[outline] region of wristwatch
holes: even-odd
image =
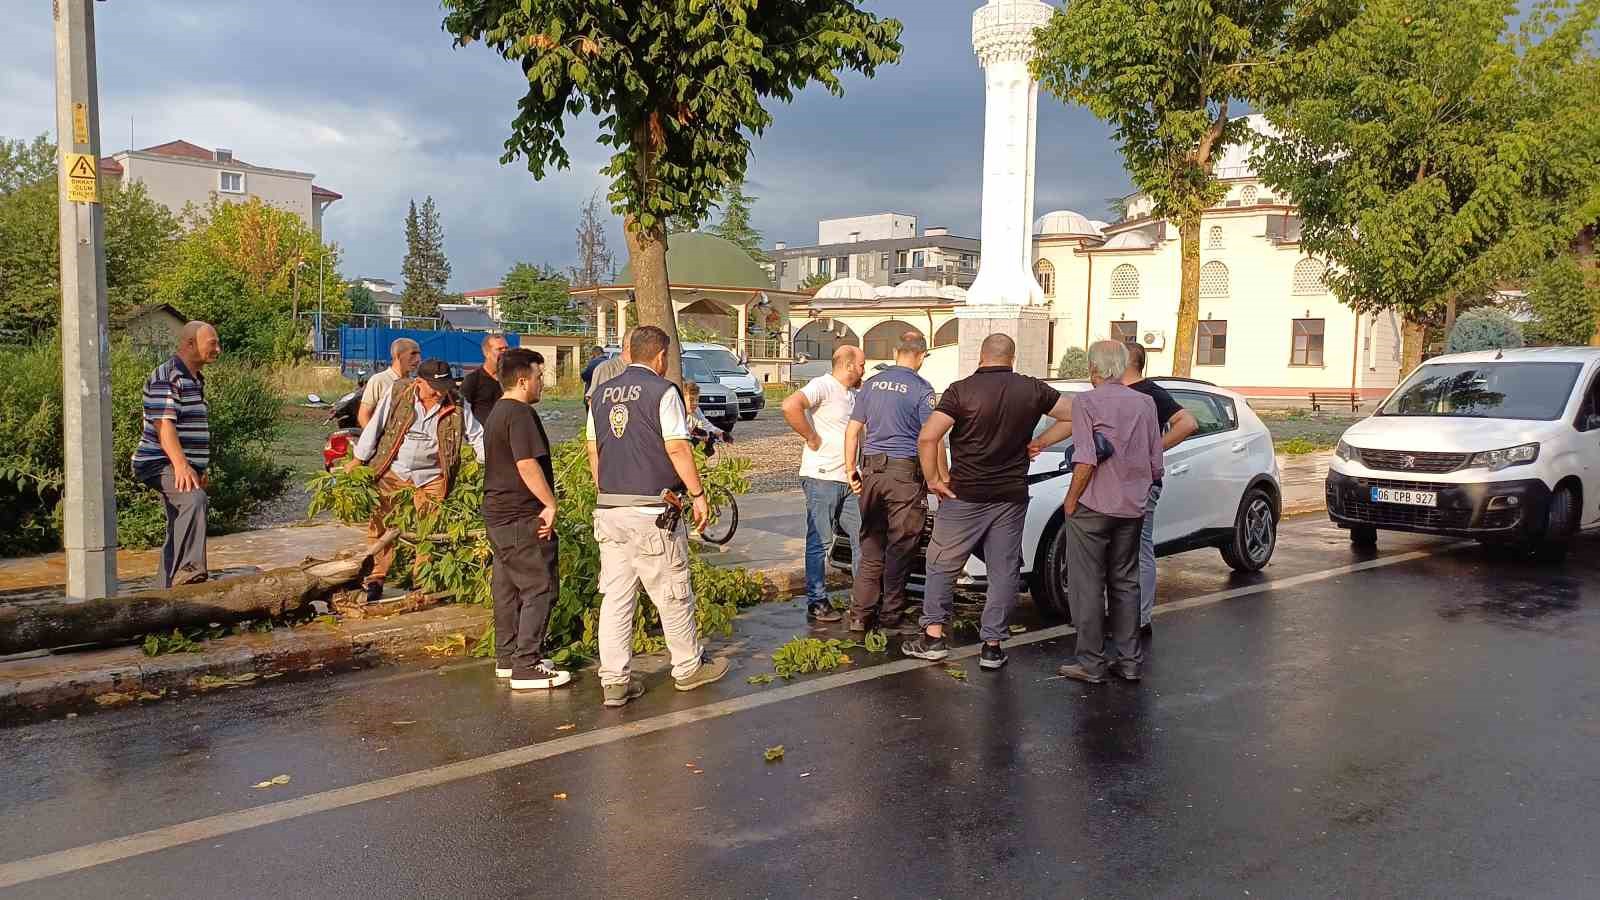
[[[699,493],[689,493],[688,496],[692,499],[699,499],[705,496],[705,491],[703,490]]]

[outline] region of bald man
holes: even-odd
[[[193,321],[181,328],[176,354],[155,369],[143,388],[142,438],[131,459],[134,478],[162,495],[166,519],[166,533],[158,582],[162,588],[205,581],[208,576],[206,557],[206,524],[207,504],[205,472],[209,462],[209,424],[202,369],[220,356],[220,343],[216,330],[208,323]]]
[[[786,422],[805,442],[798,475],[807,501],[807,528],[805,560],[808,619],[820,622],[837,622],[842,616],[829,605],[826,589],[826,553],[834,538],[835,514],[850,493],[846,452],[846,432],[865,369],[865,356],[859,348],[843,345],[834,351],[830,373],[816,377],[783,401],[782,410]],[[854,561],[859,555],[858,516],[848,515],[840,523],[851,540]]]

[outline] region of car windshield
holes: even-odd
[[[1378,411],[1379,416],[1460,417],[1553,421],[1563,413],[1581,368],[1579,363],[1520,362],[1485,362],[1481,363],[1443,363],[1422,365]]]
[[[697,356],[684,355],[682,359],[682,370],[689,379],[697,383],[717,383],[717,378],[704,359]]]
[[[699,349],[694,351],[697,356],[701,357],[711,370],[718,374],[747,374],[747,370],[740,362],[737,356],[728,350],[718,348],[716,349]]]

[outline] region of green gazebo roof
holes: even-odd
[[[668,239],[667,265],[671,283],[750,289],[773,289],[773,284],[765,270],[739,246],[721,237],[699,232],[671,234]],[[618,275],[618,284],[632,284],[633,278],[629,264]]]

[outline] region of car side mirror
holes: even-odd
[[[1588,431],[1600,429],[1600,413],[1590,413],[1584,419],[1584,430]]]

